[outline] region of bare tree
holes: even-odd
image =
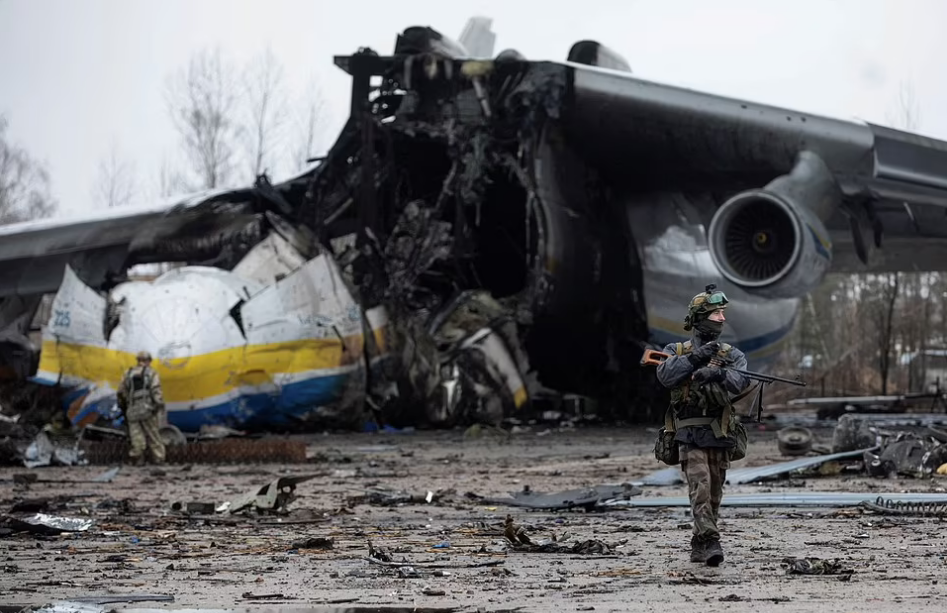
[[[293,119],[293,125],[294,140],[292,148],[292,166],[295,171],[299,171],[306,167],[307,161],[316,155],[315,148],[320,129],[322,125],[323,113],[325,107],[323,98],[319,95],[318,84],[311,80],[300,98],[296,106]]]
[[[36,160],[24,149],[8,141],[6,133],[8,125],[6,117],[0,114],[0,224],[12,223],[50,216],[56,210],[57,205],[51,194],[49,174],[44,164]]]
[[[895,307],[900,293],[901,285],[900,272],[886,274],[881,276],[876,286],[878,290],[877,298],[873,300],[875,329],[879,331],[878,371],[881,378],[881,395],[887,395],[891,371],[892,355],[895,344]]]
[[[907,317],[897,317],[896,305],[899,298],[903,296],[902,304],[922,304],[917,301],[921,292],[919,273],[904,274],[890,273],[881,277],[881,291],[877,300],[879,304],[876,313],[879,355],[878,370],[881,380],[881,394],[887,394],[891,377],[892,360],[897,356],[892,355],[896,348],[916,354],[921,354],[927,345],[925,337],[930,326],[930,311],[916,312]],[[914,132],[921,126],[921,108],[911,81],[901,81],[897,98],[888,114],[888,120],[894,127]],[[914,382],[910,372],[906,383],[910,387]]]
[[[129,205],[136,196],[138,191],[134,164],[123,160],[114,144],[110,149],[109,154],[100,162],[97,176],[93,189],[93,199],[98,205],[110,208]]]
[[[158,198],[168,198],[180,194],[188,189],[185,180],[182,175],[172,164],[166,156],[162,161],[156,179],[156,190]]]
[[[265,171],[273,172],[280,156],[274,154],[274,148],[279,147],[283,139],[282,131],[287,115],[286,95],[284,85],[283,68],[269,48],[252,62],[245,72],[246,108],[246,116],[247,126],[244,134],[248,145],[248,159],[251,173],[254,178]]]
[[[887,114],[887,121],[893,126],[902,130],[913,131],[917,130],[921,124],[921,108],[916,96],[913,85],[910,81],[902,81],[899,87],[898,96],[892,107]]]
[[[197,188],[215,188],[229,180],[235,164],[234,160],[242,130],[239,122],[238,87],[233,66],[218,49],[213,51],[202,51],[193,56],[186,67],[171,79],[168,86],[167,102],[170,114],[182,141],[183,148],[199,177]]]

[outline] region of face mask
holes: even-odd
[[[722,332],[724,322],[712,321],[708,319],[704,319],[696,325],[696,329],[700,337],[706,340],[715,340]]]

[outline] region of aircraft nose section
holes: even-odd
[[[246,341],[239,322],[240,306],[245,297],[216,270],[191,267],[169,272],[149,284],[130,284],[120,289],[123,295],[114,298],[125,298],[125,309],[114,339],[120,346],[150,351],[155,359],[154,365],[161,376],[166,397],[194,400],[218,395],[235,369],[235,362]]]
[[[155,358],[166,368],[173,369],[185,367],[188,363],[193,355],[193,346],[187,339],[181,338],[168,340],[159,348],[155,354]]]

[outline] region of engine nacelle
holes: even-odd
[[[572,46],[566,61],[631,73],[632,71],[629,64],[625,58],[613,50],[595,41],[585,40],[576,43]]]
[[[831,266],[832,246],[824,222],[841,203],[842,194],[830,170],[816,154],[802,151],[792,172],[772,181],[763,189],[745,191],[731,198],[721,206],[712,219],[707,237],[712,259],[724,277],[746,291],[769,298],[798,298],[818,287]]]

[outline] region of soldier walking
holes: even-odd
[[[165,460],[165,446],[161,438],[159,428],[160,416],[165,407],[159,375],[150,365],[152,360],[150,353],[142,351],[137,354],[137,365],[127,370],[118,389],[118,402],[125,414],[130,442],[129,458],[135,465],[143,464],[145,448],[147,448],[155,464],[162,464]]]
[[[725,321],[724,311],[729,303],[725,294],[708,285],[705,292],[695,296],[690,303],[684,329],[693,333],[690,341],[668,344],[663,351],[671,356],[657,367],[657,379],[671,390],[671,413],[673,417],[674,439],[678,444],[682,469],[686,478],[693,519],[693,536],[691,540],[691,561],[717,567],[724,559],[718,527],[719,512],[727,470],[737,444],[735,430],[740,429],[745,454],[745,432],[734,415],[730,393],[738,394],[749,386],[748,378],[732,370],[720,368],[725,362],[738,370],[746,370],[746,357],[739,349],[718,341]]]

